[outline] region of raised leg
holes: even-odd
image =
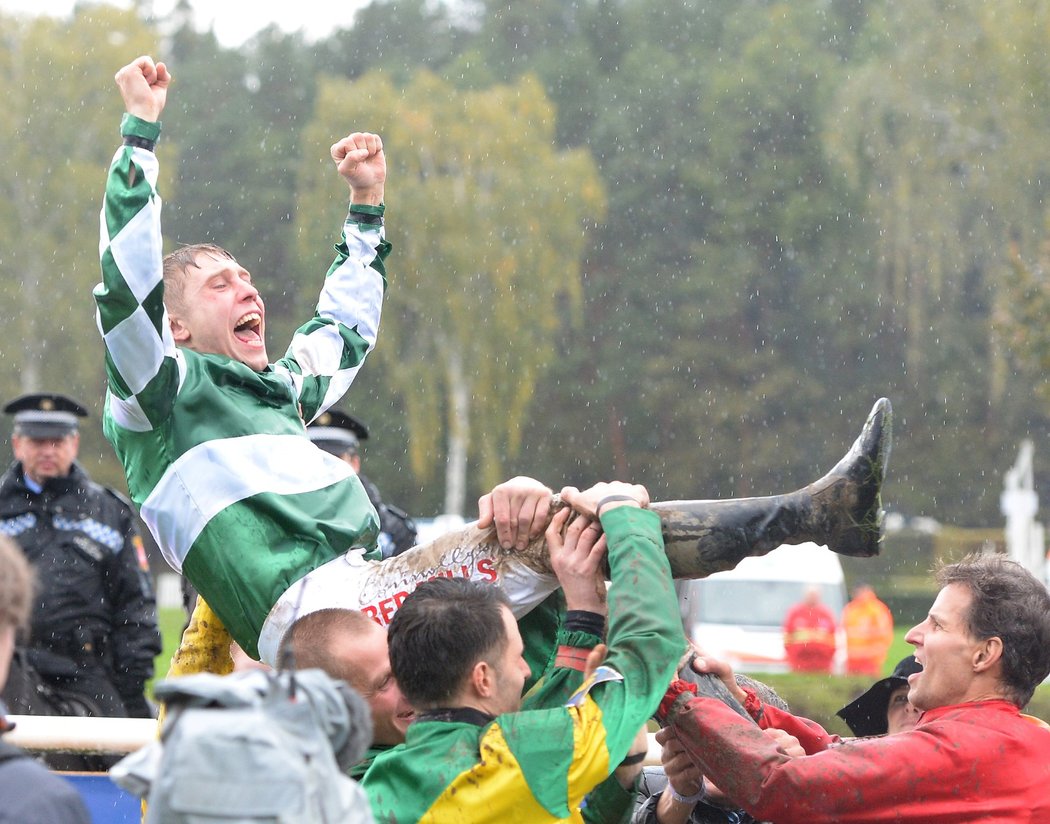
[[[661,514],[666,551],[676,578],[697,578],[735,567],[744,557],[762,555],[782,544],[817,543],[845,556],[870,557],[879,553],[882,526],[881,489],[891,447],[891,407],[888,399],[877,401],[859,437],[838,464],[819,480],[799,490],[784,495],[738,499],[660,502],[651,506]]]
[[[882,520],[880,492],[890,450],[891,410],[888,400],[877,401],[858,439],[840,462],[821,479],[795,492],[776,496],[741,499],[658,502],[651,505],[662,519],[666,552],[675,578],[699,578],[736,566],[744,557],[765,554],[781,544],[818,543],[846,555],[869,556],[878,554]],[[383,561],[366,561],[357,557],[330,562],[294,584],[270,612],[258,645],[265,661],[274,662],[279,639],[298,616],[331,606],[360,608],[384,626],[419,582],[439,575],[474,578],[504,587],[516,616],[524,615],[556,588],[544,539],[540,538],[523,551],[501,549],[493,529],[483,531],[470,525]]]
[[[173,656],[167,677],[176,677],[204,672],[226,675],[233,671],[233,662],[230,649],[232,639],[225,627],[206,602],[198,595],[190,621],[184,632],[178,649]]]

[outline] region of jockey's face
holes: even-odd
[[[225,355],[258,371],[264,370],[268,364],[265,342],[265,309],[261,296],[252,283],[250,274],[234,260],[203,252],[196,256],[196,265],[185,268],[182,300],[178,309],[168,313],[172,331],[178,345],[205,354]]]

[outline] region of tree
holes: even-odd
[[[297,284],[287,274],[296,269],[289,257],[293,254],[292,216],[296,197],[296,171],[301,130],[312,112],[318,65],[315,57],[299,35],[283,35],[274,26],[263,30],[240,49],[222,48],[212,32],[197,33],[188,19],[178,19],[169,46],[169,65],[177,84],[164,114],[165,138],[178,146],[180,161],[165,192],[165,238],[172,243],[214,242],[229,250],[261,282],[268,300],[268,326],[274,340],[287,341],[301,318],[295,317]]]
[[[1029,380],[1036,393],[1045,404],[1050,404],[1050,329],[1046,320],[1050,313],[1050,226],[1038,259],[1030,263],[1024,260],[1016,243],[1011,245],[1011,276],[1007,282],[1007,300],[1003,301],[1000,313],[995,318],[1023,376]]]
[[[558,107],[586,134],[576,137],[594,153],[610,195],[609,219],[596,233],[585,263],[585,324],[565,329],[561,356],[555,361],[529,437],[532,463],[553,467],[567,480],[614,475],[643,479],[657,496],[748,494],[802,481],[836,455],[874,398],[854,389],[864,381],[855,361],[866,349],[838,319],[875,299],[865,293],[856,258],[850,255],[852,197],[842,175],[830,171],[819,138],[822,116],[854,15],[840,19],[831,8],[847,4],[677,0],[663,4],[599,2],[580,36],[601,64],[590,69],[590,95]],[[578,82],[550,49],[536,67],[551,91]],[[843,418],[818,423],[811,410],[836,404]],[[493,36],[494,43],[532,71],[524,56]],[[516,23],[516,30],[545,31],[542,10],[539,23]],[[618,45],[596,32],[620,32]],[[576,431],[589,435],[565,449]]]
[[[351,83],[328,81],[321,84],[316,115],[304,138],[306,163],[297,226],[304,259],[325,247],[323,227],[332,226],[340,209],[336,199],[317,195],[332,190],[331,169],[316,160],[350,122],[382,134],[390,166],[388,191],[390,228],[395,250],[389,265],[391,283],[375,360],[403,402],[409,421],[411,463],[418,477],[427,478],[442,462],[445,467],[445,512],[464,512],[468,467],[477,466],[476,489],[500,481],[504,456],[516,454],[528,403],[552,353],[552,341],[562,306],[577,307],[580,300],[579,257],[585,242],[584,223],[601,215],[604,199],[592,160],[583,152],[557,152],[553,144],[553,112],[538,83],[527,76],[514,84],[463,93],[428,72],[421,72],[401,91],[378,73]]]
[[[869,6],[868,42],[874,45],[863,62],[855,62],[827,115],[826,146],[865,197],[863,212],[873,262],[871,285],[882,297],[877,314],[883,362],[902,366],[886,378],[911,424],[908,445],[895,460],[896,472],[911,485],[903,494],[917,510],[931,510],[964,523],[983,523],[998,516],[997,486],[977,480],[991,467],[1009,466],[1019,438],[1047,425],[1033,404],[1024,373],[1012,373],[1001,333],[1010,276],[1009,241],[1013,237],[1020,255],[1035,259],[1050,161],[1042,140],[1050,98],[1046,92],[1046,60],[1038,34],[1050,22],[1045,4],[1028,0],[1013,0],[993,6],[976,2],[927,4],[913,9],[886,2]]]
[[[455,10],[448,3],[429,0],[375,0],[356,12],[352,29],[336,32],[315,47],[322,57],[328,73],[356,79],[369,71],[383,70],[398,84],[406,83],[417,70],[424,68],[436,71],[456,56],[472,34],[456,19]]]
[[[0,131],[0,225],[6,240],[0,253],[0,328],[4,329],[0,374],[0,388],[7,399],[16,393],[49,389],[77,396],[97,410],[104,382],[101,347],[94,324],[91,291],[98,279],[98,218],[107,166],[119,141],[120,97],[112,81],[113,73],[133,56],[152,51],[156,35],[133,14],[107,6],[80,7],[68,18],[39,17],[31,19],[0,16],[0,84],[5,89],[4,126]],[[83,453],[88,457],[102,436],[86,432]]]

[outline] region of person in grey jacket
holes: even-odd
[[[0,824],[90,824],[91,820],[85,805],[74,788],[21,750],[0,740]],[[0,689],[6,683],[16,632],[28,623],[32,593],[32,576],[29,566],[21,552],[10,539],[0,536]],[[12,729],[5,717],[7,711],[0,703],[0,734]]]

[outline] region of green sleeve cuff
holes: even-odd
[[[122,118],[120,126],[120,132],[123,137],[135,137],[156,143],[161,131],[161,121],[152,122],[144,120],[134,115],[125,112]]]
[[[567,631],[563,628],[559,628],[557,640],[559,646],[565,646],[584,649],[592,649],[598,644],[603,642],[602,638],[588,632],[580,631]]]
[[[582,816],[586,824],[596,824],[600,822],[618,822],[626,824],[632,820],[631,816],[634,810],[634,791],[624,790],[615,777],[611,776],[594,788],[586,798],[586,805],[582,810]]]
[[[652,510],[629,506],[622,506],[602,511],[600,520],[606,533],[612,532],[617,535],[622,535],[634,533],[647,533],[659,535],[661,531],[661,522],[658,514]]]

